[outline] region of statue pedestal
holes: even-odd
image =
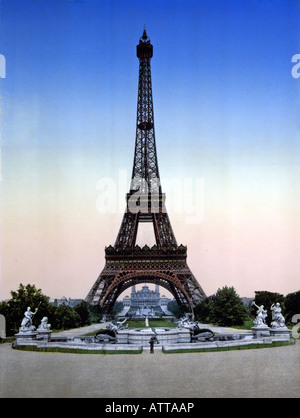
[[[270,331],[271,336],[275,338],[280,338],[280,339],[284,338],[285,339],[290,340],[291,332],[287,327],[278,327],[274,328],[271,328]]]
[[[259,326],[255,327],[255,326],[252,328],[253,338],[258,338],[269,337],[270,335],[270,328],[267,326]]]
[[[36,340],[37,332],[33,330],[31,330],[25,331],[20,328],[19,331],[19,333],[15,334],[16,339],[17,343],[24,343]]]
[[[50,341],[51,337],[52,331],[47,329],[37,329],[37,339],[46,341]]]

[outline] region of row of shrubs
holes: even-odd
[[[242,300],[237,294],[234,288],[225,286],[224,288],[218,290],[214,295],[210,296],[194,308],[195,319],[200,322],[209,323],[222,326],[242,326],[247,321],[251,322],[256,317],[257,308],[255,305],[259,306],[263,305],[268,312],[267,325],[271,324],[272,318],[270,309],[271,305],[279,302],[287,325],[292,325],[294,316],[300,313],[300,291],[295,292],[285,295],[273,292],[265,291],[256,291],[254,300],[250,300],[248,304],[244,304]]]

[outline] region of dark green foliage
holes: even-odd
[[[116,301],[113,307],[112,312],[113,315],[116,315],[122,311],[123,307],[123,302],[119,301]]]
[[[170,312],[177,318],[181,317],[180,316],[180,310],[178,304],[175,300],[173,300],[169,302],[167,307]]]
[[[67,329],[79,327],[81,323],[81,319],[78,313],[72,308],[68,306],[64,305],[61,305],[57,308],[56,308],[54,316],[55,326],[56,329]]]
[[[80,326],[84,326],[92,324],[91,323],[91,319],[90,304],[83,300],[73,308],[75,312],[79,315],[80,319]]]
[[[300,291],[296,291],[298,292],[291,293],[286,295],[285,302],[285,308],[286,322],[291,323],[291,321],[294,315],[299,314],[300,314]]]
[[[195,307],[194,312],[196,320],[201,322],[210,323],[222,326],[231,326],[242,325],[248,317],[248,311],[241,299],[237,294],[234,288],[226,286],[218,290],[216,294],[207,298],[201,303]]]
[[[215,323],[214,308],[214,304],[216,296],[214,295],[213,295],[208,297],[194,308],[194,313],[196,320],[205,323]]]
[[[89,304],[89,308],[90,318],[91,323],[99,323],[102,318],[102,314],[101,309],[99,305],[93,305]]]
[[[267,309],[269,309],[272,304],[275,303],[279,302],[281,305],[284,301],[284,296],[281,294],[275,292],[263,291],[255,291],[255,302],[258,306],[263,305]]]
[[[239,298],[235,293],[234,289],[226,287],[217,292],[216,294],[209,297],[199,304],[194,309],[195,319],[200,322],[221,325],[225,324],[230,325],[241,325],[243,318],[247,319],[247,316],[253,320],[256,316],[257,308],[254,306],[250,306],[249,308],[243,307],[238,300]],[[289,294],[285,296],[279,293],[266,291],[256,291],[254,301],[257,306],[263,305],[268,312],[267,323],[269,326],[273,318],[272,317],[270,308],[272,304],[279,302],[281,306],[286,322],[292,325],[291,321],[294,315],[300,314],[300,291]]]
[[[6,322],[6,335],[11,336],[18,332],[20,326],[25,312],[29,306],[33,312],[38,307],[38,311],[33,319],[33,324],[37,327],[44,316],[47,316],[50,324],[55,310],[49,302],[49,298],[42,293],[41,289],[37,289],[34,285],[27,284],[26,286],[20,283],[18,291],[11,291],[12,298],[9,301],[0,303],[0,313],[5,316]]]
[[[170,312],[177,318],[179,318],[190,312],[189,307],[186,305],[179,305],[176,300],[173,300],[169,302],[167,307]]]
[[[237,294],[234,288],[225,286],[221,289],[218,289],[214,303],[214,315],[216,323],[221,326],[227,326],[242,325],[247,318],[248,314],[247,310],[239,296]]]

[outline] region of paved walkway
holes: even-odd
[[[216,326],[207,324],[203,324],[199,323],[199,327],[202,328],[210,329],[213,332],[217,334],[230,334],[241,333],[245,333],[249,331],[245,330],[242,330],[233,328]],[[249,332],[251,332],[250,329]]]
[[[104,329],[107,327],[106,326],[110,323],[106,322],[105,323],[101,323],[93,324],[92,325],[79,328],[72,329],[55,333],[56,336],[65,337],[71,338],[89,334],[90,333],[94,332],[100,329]]]
[[[115,398],[166,398],[213,398],[217,397],[254,398],[264,397],[285,398],[291,397],[300,398],[300,340],[295,345],[273,348],[203,353],[163,354],[160,350],[151,355],[147,349],[142,355],[111,355],[73,354],[14,351],[9,343],[0,345],[0,398],[22,397],[27,398]]]
[[[0,398],[20,397],[29,398],[95,398],[207,398],[224,397],[247,398],[272,397],[277,398],[300,397],[300,340],[295,345],[272,348],[218,352],[196,353],[164,354],[160,349],[155,350],[155,354],[149,355],[149,348],[139,355],[115,355],[75,354],[32,352],[13,350],[9,343],[0,345]],[[85,334],[107,326],[107,322],[79,329],[64,331],[57,335],[72,337]],[[203,325],[203,327],[211,329],[215,332],[245,332],[237,330]]]

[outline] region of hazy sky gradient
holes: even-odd
[[[6,79],[0,79],[1,99],[1,153],[2,159],[1,206],[1,268],[0,299],[8,298],[10,290],[15,290],[20,283],[34,283],[51,297],[85,297],[104,266],[104,248],[115,242],[125,207],[125,194],[128,190],[134,150],[138,77],[138,61],[135,48],[145,25],[154,48],[152,75],[155,126],[160,173],[172,225],[178,242],[188,246],[188,264],[208,296],[224,285],[234,286],[240,296],[253,296],[255,290],[268,290],[286,294],[300,289],[300,80],[292,77],[292,56],[300,52],[300,2],[295,0],[77,0],[0,0],[0,53],[6,57]],[[100,213],[98,205],[103,200],[102,179],[109,179],[115,204],[114,213]]]

